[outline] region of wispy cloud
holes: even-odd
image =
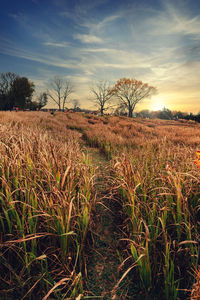
[[[0,38],[0,53],[27,60],[38,63],[30,64],[34,68],[39,68],[41,63],[41,78],[34,77],[38,85],[42,86],[42,79],[46,83],[45,78],[58,74],[77,83],[77,97],[86,98],[90,83],[94,80],[108,80],[112,83],[122,77],[135,77],[156,86],[161,94],[171,97],[173,93],[177,96],[182,90],[188,95],[193,93],[194,97],[199,97],[200,57],[200,15],[190,6],[190,0],[177,0],[173,2],[169,0],[158,0],[156,5],[151,1],[145,0],[141,2],[128,0],[124,1],[98,0],[79,0],[75,1],[57,0],[50,0],[48,10],[54,17],[47,20],[47,15],[43,13],[34,16],[31,10],[13,10],[9,18],[13,25],[17,21],[21,26],[16,26],[19,34],[19,38],[9,33],[10,39]],[[33,7],[39,9],[45,6],[38,0],[31,0],[38,4]],[[22,29],[27,35],[22,39]],[[22,65],[28,64],[22,61]]]
[[[151,29],[151,34],[154,35],[170,35],[189,36],[194,39],[200,39],[200,19],[199,15],[193,16],[192,16],[186,11],[180,8],[174,3],[171,2],[171,1],[167,1],[163,4],[165,9],[158,13],[156,18],[151,18],[147,19],[147,23],[150,25],[149,29]]]
[[[11,40],[0,39],[0,53],[12,56],[29,60],[42,63],[47,65],[71,69],[78,68],[77,61],[75,60],[67,60],[61,59],[58,57],[51,55],[37,53],[36,51],[25,50],[23,47],[17,46],[10,41]]]
[[[100,48],[96,48],[92,47],[94,48],[84,48],[80,49],[81,51],[81,52],[85,53],[83,52],[88,53],[113,53],[117,50],[110,48],[102,48],[104,47]]]
[[[44,42],[43,45],[48,46],[56,47],[61,48],[65,48],[69,46],[69,43],[65,42],[60,43],[56,42]]]
[[[104,28],[110,24],[108,23],[114,23],[112,22],[116,21],[122,17],[122,15],[120,12],[119,14],[115,14],[102,18],[102,20],[98,22],[90,21],[88,19],[84,20],[84,21],[81,25],[84,27],[88,28],[91,32],[99,32],[101,30],[106,29]]]
[[[17,22],[23,24],[27,23],[28,19],[28,16],[23,12],[19,12],[15,13],[9,13],[8,16],[15,20]]]
[[[83,43],[91,43],[98,44],[103,42],[103,40],[101,38],[94,35],[86,34],[75,34],[73,35],[74,39],[78,39],[79,40]]]

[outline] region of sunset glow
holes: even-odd
[[[152,103],[151,108],[152,111],[156,111],[163,110],[166,105],[165,104],[163,98],[161,98],[157,97]]]
[[[96,81],[107,80],[112,85],[121,78],[135,78],[156,87],[160,98],[165,98],[166,104],[158,99],[152,105],[153,110],[162,109],[165,104],[167,108],[197,113],[200,109],[200,91],[199,87],[200,69],[200,54],[199,50],[200,32],[200,1],[144,0],[140,1],[132,0],[83,0],[66,1],[60,0],[36,0],[24,1],[9,0],[2,2],[0,22],[0,57],[1,73],[10,71],[27,77],[35,83],[36,91],[40,92],[46,90],[54,76],[59,76],[72,82],[75,86],[75,91],[72,97],[79,100],[81,107],[94,108],[94,104],[91,100],[90,88]],[[151,102],[145,102],[142,108],[151,109]]]

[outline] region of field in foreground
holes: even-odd
[[[100,117],[90,115],[58,113],[54,116],[44,112],[0,112],[0,171],[1,183],[0,187],[1,239],[1,257],[0,294],[2,299],[94,299],[99,297],[103,299],[184,299],[189,296],[194,281],[193,270],[197,260],[197,242],[199,238],[200,171],[194,166],[195,153],[200,147],[200,125],[187,122],[133,119],[106,116]],[[115,216],[118,233],[113,246],[114,239],[109,239],[113,226],[107,226],[108,249],[114,249],[116,254],[115,264],[117,268],[118,276],[106,285],[107,293],[103,293],[89,282],[90,274],[96,272],[96,277],[100,276],[100,272],[91,263],[91,252],[96,252],[96,239],[100,238],[95,232],[97,215],[106,213],[98,205],[111,209],[115,205]],[[106,190],[99,189],[99,180]],[[105,257],[110,251],[104,250]],[[103,168],[99,166],[103,159]],[[100,154],[95,154],[94,147]],[[104,177],[103,170],[108,173]],[[104,216],[109,219],[109,213]]]

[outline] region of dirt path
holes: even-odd
[[[119,220],[118,215],[119,209],[119,205],[114,198],[112,183],[112,178],[110,172],[109,163],[106,159],[103,154],[100,153],[98,149],[93,149],[89,148],[89,155],[92,161],[93,165],[97,167],[97,172],[98,174],[96,180],[97,202],[93,217],[94,217],[94,222],[92,230],[93,244],[90,250],[87,265],[87,290],[89,291],[89,295],[94,297],[91,299],[127,299],[125,295],[125,290],[122,291],[112,292],[114,287],[119,280],[121,275],[119,274],[118,269],[120,262],[117,255],[117,249],[119,237]]]

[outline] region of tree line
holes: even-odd
[[[38,97],[37,101],[33,101],[32,97],[35,90],[35,85],[28,78],[17,75],[14,73],[9,72],[5,73],[0,73],[0,110],[10,110],[14,107],[17,107],[21,109],[39,109],[47,104],[48,99],[51,99],[57,106],[59,110],[64,110],[66,105],[69,101],[69,97],[74,91],[74,87],[69,80],[64,80],[56,75],[50,85],[50,89],[48,89]],[[136,105],[143,99],[151,96],[156,92],[155,88],[135,79],[121,78],[123,79],[118,80],[114,86],[110,86],[107,81],[100,81],[94,86],[90,90],[93,96],[93,100],[99,110],[101,115],[110,107],[112,102],[117,99],[120,107],[122,107],[128,111],[128,116],[132,117]],[[73,99],[74,104],[78,101]]]
[[[11,110],[16,107],[20,109],[29,109],[33,110],[40,109],[46,105],[49,99],[50,100],[55,103],[58,109],[64,111],[68,103],[72,103],[75,109],[79,106],[79,101],[76,99],[70,100],[69,96],[74,93],[75,89],[73,85],[69,80],[65,80],[57,76],[54,77],[50,84],[49,89],[39,95],[35,101],[32,100],[33,94],[35,90],[35,85],[28,78],[19,76],[11,72],[0,73],[0,110]],[[156,88],[136,79],[122,78],[113,85],[111,85],[106,81],[100,81],[93,85],[90,89],[92,95],[92,99],[101,115],[103,115],[109,109],[115,106],[115,114],[122,115],[128,115],[129,117],[133,117],[133,115],[136,105],[144,99],[149,98],[157,92]],[[172,120],[175,119],[181,119],[192,120],[200,122],[200,113],[196,115],[192,114],[185,114],[181,112],[171,112],[169,109],[165,108],[158,112],[151,112],[148,110],[143,110],[142,112],[134,114],[136,116],[146,118],[156,118]]]
[[[170,120],[178,120],[178,119],[190,121],[200,122],[200,112],[196,114],[190,113],[186,113],[179,111],[172,111],[166,108],[163,108],[163,109],[159,111],[155,111],[143,110],[139,112],[136,113],[135,116],[138,117],[152,119],[159,118],[157,119]]]
[[[38,97],[38,101],[32,101],[32,97],[35,90],[35,86],[33,82],[31,82],[28,78],[24,77],[20,77],[20,76],[14,73],[10,72],[5,72],[7,73],[0,73],[0,110],[11,110],[16,107],[20,109],[39,109],[47,104],[47,96],[44,92]]]
[[[1,73],[0,76],[0,108],[4,110],[9,110],[13,108],[15,106],[19,106],[20,108],[24,108],[30,105],[33,92],[34,92],[34,84],[31,82],[25,77],[21,77],[15,74],[15,73],[8,72],[6,73]]]

